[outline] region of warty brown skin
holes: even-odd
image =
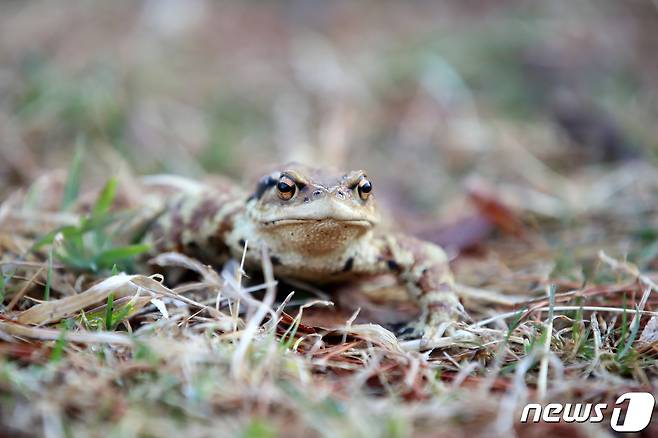
[[[415,328],[429,336],[439,335],[463,314],[463,309],[453,290],[453,280],[446,255],[440,247],[404,234],[383,230],[379,225],[380,219],[371,184],[363,170],[345,173],[293,164],[289,164],[261,179],[253,193],[249,194],[230,184],[225,187],[208,188],[194,195],[184,195],[172,201],[165,210],[148,228],[144,239],[158,252],[175,251],[195,257],[207,263],[220,265],[230,257],[240,261],[247,243],[245,262],[246,269],[259,269],[264,246],[271,258],[277,278],[302,280],[314,284],[341,283],[383,274],[393,274],[420,306],[423,313]]]

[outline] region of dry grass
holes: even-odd
[[[571,12],[567,21],[554,8],[513,1],[471,12],[461,2],[408,6],[341,3],[316,13],[294,5],[188,2],[97,4],[80,0],[74,12],[37,2],[0,7],[0,120],[0,432],[17,436],[158,436],[179,433],[189,436],[483,436],[538,435],[598,436],[609,431],[606,424],[519,425],[520,409],[529,401],[613,402],[618,395],[631,390],[658,392],[658,316],[658,184],[655,65],[655,8],[585,1],[561,3]],[[463,303],[470,316],[456,336],[425,344],[368,321],[406,318],[409,306],[354,299],[360,313],[322,291],[290,293],[273,279],[267,255],[263,254],[263,283],[244,278],[236,260],[217,271],[177,253],[156,256],[165,276],[152,274],[133,235],[164,198],[136,174],[185,174],[195,181],[169,176],[151,177],[149,181],[193,189],[221,173],[237,181],[248,180],[264,166],[291,159],[369,169],[388,220],[408,232],[442,243],[449,249]],[[622,9],[625,26],[615,26]],[[599,31],[614,25],[615,35]]]
[[[538,245],[540,233],[523,239],[511,235],[491,241],[488,256],[462,257],[455,264],[460,282],[473,281],[473,270],[489,270],[479,274],[480,289],[460,285],[459,291],[473,320],[465,323],[455,337],[438,339],[428,345],[416,340],[401,340],[384,327],[329,313],[327,301],[278,296],[268,257],[263,255],[264,283],[256,286],[242,280],[238,263],[228,264],[221,273],[177,253],[160,254],[156,264],[194,272],[196,279],[164,286],[162,277],[75,269],[67,264],[69,240],[84,239],[87,256],[93,257],[93,242],[99,229],[111,236],[133,222],[138,210],[129,215],[116,214],[108,207],[120,201],[105,198],[107,187],[80,221],[99,213],[109,217],[97,228],[83,229],[81,237],[64,228],[50,240],[44,239],[59,214],[36,209],[24,210],[21,195],[10,197],[3,206],[3,295],[6,306],[1,323],[3,422],[7,430],[30,430],[47,435],[160,435],[176,429],[195,435],[216,434],[259,436],[283,432],[301,435],[407,435],[493,432],[502,436],[518,429],[520,410],[528,401],[612,401],[619,394],[633,390],[655,391],[658,320],[655,275],[601,252],[577,255],[582,260],[595,256],[594,267],[585,280],[571,277],[577,265],[557,268],[549,250]],[[487,275],[515,288],[499,288]],[[316,308],[310,323],[305,322],[304,313]],[[144,264],[132,265],[131,269],[144,270]],[[116,251],[118,263],[125,255]]]

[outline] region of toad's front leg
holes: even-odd
[[[466,316],[463,308],[454,290],[454,281],[449,267],[447,255],[439,246],[404,235],[389,235],[377,238],[378,263],[394,274],[407,289],[411,297],[419,303],[422,312],[420,318],[414,326],[414,332],[423,333],[425,338],[442,337],[445,332],[452,333],[456,322]]]

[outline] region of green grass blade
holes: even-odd
[[[117,326],[133,312],[134,306],[129,303],[122,307],[115,313],[112,316],[112,324],[110,330],[115,330]]]
[[[61,333],[55,344],[55,345],[50,355],[50,361],[55,363],[59,362],[62,358],[65,347],[67,343],[66,338],[67,328],[65,327],[61,329]]]
[[[88,219],[86,225],[92,225],[88,222],[96,223],[97,222],[101,223],[110,216],[109,211],[115,198],[117,186],[117,180],[113,176],[106,184],[99,195],[94,206],[93,207],[90,219]],[[104,226],[99,226],[93,228],[93,235],[95,248],[94,249],[95,254],[105,248],[108,241],[108,237]]]
[[[630,332],[623,348],[617,355],[617,359],[621,360],[627,355],[631,348],[633,343],[637,336],[639,330],[641,317],[639,308],[636,307],[635,321],[630,329]]]
[[[114,296],[113,292],[108,295],[106,310],[105,319],[105,329],[108,331],[112,330],[113,303]]]
[[[78,144],[73,160],[70,167],[67,180],[65,185],[62,203],[62,210],[66,210],[71,207],[78,197],[80,191],[83,155],[83,148]]]
[[[56,252],[54,255],[60,262],[69,267],[74,269],[85,270],[93,270],[93,265],[88,261],[84,259],[77,256],[73,256],[65,252]]]
[[[554,317],[555,297],[555,295],[557,287],[555,284],[551,284],[549,288],[549,321],[552,321]],[[550,337],[553,334],[549,334]]]
[[[106,184],[99,195],[92,210],[92,216],[96,218],[103,216],[109,212],[111,206],[114,201],[116,195],[117,185],[117,181],[115,177],[112,177]]]
[[[286,330],[286,331],[283,335],[280,340],[280,344],[286,349],[291,349],[292,346],[295,340],[296,333],[301,322],[301,317],[299,317],[294,320],[294,324]]]
[[[49,232],[40,238],[34,243],[30,249],[30,253],[36,251],[40,249],[44,246],[53,243],[55,238],[57,234],[62,233],[65,237],[76,231],[78,228],[74,226],[66,226],[62,227],[59,227]]]
[[[146,244],[137,244],[133,245],[130,245],[112,248],[102,252],[94,258],[95,264],[100,268],[109,267],[119,262],[124,261],[148,251],[150,249],[150,245]]]
[[[507,332],[505,339],[505,343],[507,343],[515,329],[518,327],[522,320],[522,318],[525,312],[525,309],[520,309],[515,315],[513,320],[508,329]]]
[[[625,293],[622,297],[622,303],[623,307],[622,320],[621,328],[620,341],[626,338],[626,335],[628,331],[627,310],[626,300],[626,296]]]

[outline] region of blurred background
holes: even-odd
[[[84,150],[85,180],[103,182],[121,166],[137,173],[173,173],[199,178],[219,172],[241,181],[255,178],[268,164],[295,160],[313,164],[368,169],[384,202],[397,211],[448,217],[474,176],[493,184],[512,183],[551,193],[555,175],[570,178],[586,169],[600,169],[636,159],[651,163],[658,148],[658,3],[650,0],[560,0],[543,2],[514,0],[394,1],[252,1],[166,0],[105,2],[78,0],[74,1],[2,1],[0,7],[0,196],[31,183],[47,171],[69,167],[76,150]]]

